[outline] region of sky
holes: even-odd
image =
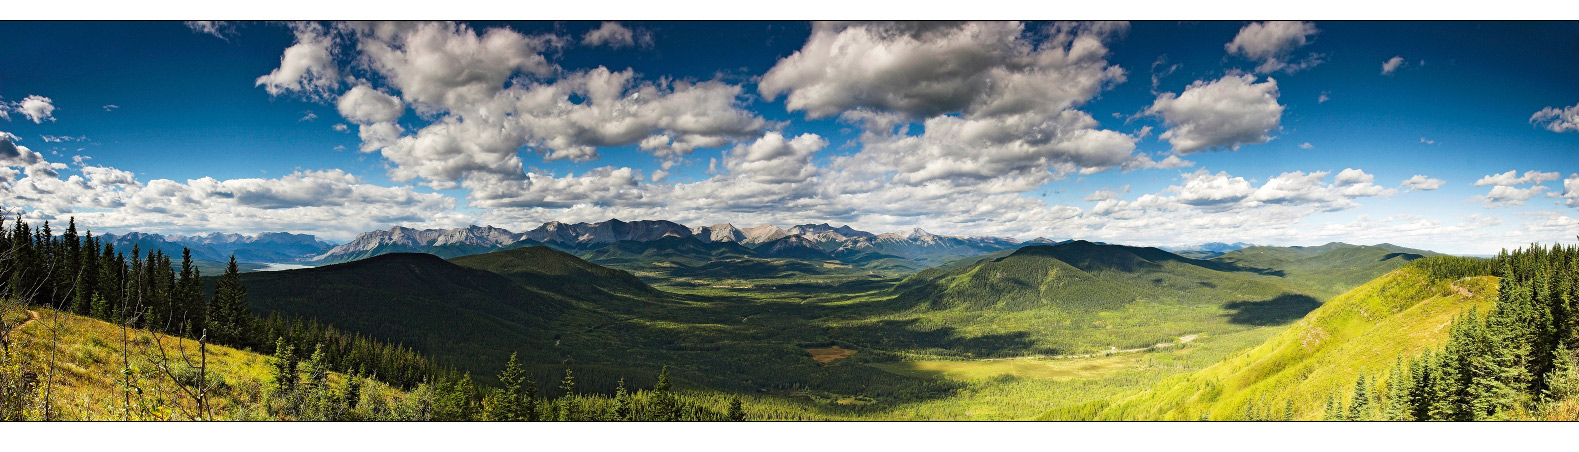
[[[548,221],[669,220],[692,226],[828,223],[876,232],[921,228],[937,234],[1092,240],[1165,247],[1217,241],[1281,245],[1384,242],[1450,253],[1486,254],[1535,242],[1575,242],[1579,222],[1579,22],[1226,21],[881,23],[602,21],[514,22],[10,22],[0,29],[0,70],[0,203],[9,218],[77,222],[99,233],[301,232],[336,241],[397,225],[426,229],[485,224],[523,232]]]

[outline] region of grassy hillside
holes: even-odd
[[[1148,390],[1047,413],[1042,420],[1193,420],[1206,418],[1216,420],[1280,418],[1313,419],[1322,416],[1327,396],[1345,387],[1352,387],[1358,376],[1383,372],[1402,358],[1413,356],[1444,341],[1453,318],[1470,309],[1488,309],[1497,295],[1497,278],[1488,276],[1460,279],[1437,279],[1413,265],[1396,270],[1330,300],[1298,322],[1261,345],[1198,372],[1167,379]]]
[[[189,420],[203,417],[191,392],[199,385],[198,363],[203,363],[196,341],[135,329],[124,330],[118,325],[86,317],[35,307],[38,318],[11,333],[17,359],[39,378],[31,415],[42,418],[45,396],[51,401],[51,420]],[[265,393],[269,380],[269,357],[223,346],[209,345],[206,349],[206,369],[212,420],[261,420],[278,419],[265,407]],[[378,382],[363,380],[362,401],[376,399],[389,404],[404,394]],[[345,376],[333,372],[328,376],[332,386],[342,384]],[[129,376],[130,387],[126,386],[122,376]],[[56,363],[51,373],[49,363]]]
[[[1320,300],[1305,290],[1282,279],[1250,272],[1230,271],[1219,263],[1185,258],[1157,249],[1095,244],[1079,241],[1050,246],[1028,246],[1002,258],[978,260],[974,265],[926,270],[909,278],[895,288],[898,294],[892,303],[909,309],[883,318],[956,329],[956,334],[979,337],[1016,335],[1025,347],[1005,347],[990,356],[1015,356],[1030,351],[1052,355],[1147,347],[1189,335],[1221,335],[1256,327],[1289,323],[1319,305]]]
[[[1427,251],[1411,249],[1388,244],[1365,246],[1334,242],[1325,245],[1305,247],[1281,247],[1255,246],[1229,252],[1213,259],[1213,261],[1283,278],[1326,298],[1336,295],[1417,259],[1439,254]]]

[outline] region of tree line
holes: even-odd
[[[323,345],[325,366],[339,371],[364,373],[397,387],[410,388],[423,381],[451,372],[410,348],[343,331],[316,321],[272,315],[265,317],[254,316],[247,307],[246,294],[234,255],[215,285],[212,296],[205,296],[201,272],[194,266],[188,249],[178,259],[155,249],[145,253],[135,244],[128,253],[88,232],[80,235],[73,217],[62,234],[56,235],[47,221],[35,229],[18,215],[9,226],[0,214],[0,246],[7,265],[0,265],[0,294],[25,305],[42,306],[132,327],[270,354],[280,340],[301,350]]]
[[[1490,313],[1467,312],[1453,321],[1445,346],[1399,362],[1385,375],[1360,376],[1346,400],[1336,393],[1328,398],[1325,418],[1331,420],[1504,420],[1548,417],[1579,396],[1579,375],[1576,371],[1575,351],[1579,349],[1579,260],[1579,246],[1533,246],[1510,252],[1505,250],[1493,259],[1434,257],[1423,265],[1436,278],[1457,278],[1491,274],[1499,277],[1498,299]]]

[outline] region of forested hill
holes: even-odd
[[[554,335],[547,327],[554,319],[575,310],[568,302],[524,288],[503,275],[458,265],[429,254],[394,253],[347,263],[306,269],[242,274],[241,281],[247,289],[249,306],[260,314],[278,313],[289,316],[314,318],[351,330],[394,341],[398,341],[456,364],[485,361],[497,365],[505,360],[510,350],[526,347],[551,347]]]
[[[656,296],[660,293],[627,271],[611,269],[588,262],[570,254],[544,246],[531,246],[516,249],[452,258],[450,262],[462,266],[490,272],[503,276],[520,285],[546,292],[585,297],[601,297],[613,294]],[[619,242],[633,244],[642,242]]]
[[[899,298],[934,309],[974,309],[1010,310],[1055,309],[1073,311],[1108,311],[1141,300],[1168,300],[1220,304],[1234,301],[1271,299],[1283,294],[1301,294],[1300,290],[1279,279],[1237,269],[1218,262],[1185,258],[1156,248],[1144,248],[1076,241],[1057,245],[1027,246],[1001,258],[980,261],[973,265],[925,270],[907,279],[896,288]]]

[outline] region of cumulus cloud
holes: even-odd
[[[295,92],[307,99],[322,100],[332,98],[332,91],[339,86],[340,71],[334,59],[335,41],[329,30],[316,23],[303,22],[291,24],[295,35],[295,43],[284,51],[279,67],[255,80],[255,86],[262,86],[272,97]]]
[[[110,112],[120,108],[118,105],[110,104],[106,105],[101,106],[106,112]]]
[[[1264,82],[1256,83],[1256,77],[1248,74],[1230,74],[1214,81],[1196,80],[1182,94],[1166,93],[1159,95],[1147,112],[1161,117],[1170,129],[1158,137],[1168,141],[1176,153],[1185,154],[1216,149],[1238,150],[1241,145],[1265,143],[1273,139],[1270,134],[1279,128],[1284,106],[1278,103],[1279,94],[1276,81],[1269,78]]]
[[[341,95],[336,105],[340,115],[351,122],[358,124],[371,124],[385,122],[391,123],[397,121],[404,112],[404,106],[399,98],[381,92],[366,85],[358,85]]]
[[[1484,207],[1493,208],[1523,205],[1527,200],[1546,190],[1547,186],[1537,185],[1522,189],[1504,185],[1496,185],[1486,195],[1474,196],[1472,200],[1484,202]]]
[[[1441,187],[1445,182],[1440,179],[1430,178],[1423,175],[1415,175],[1410,178],[1403,181],[1401,185],[1411,191],[1428,191],[1435,190]]]
[[[287,50],[282,62],[309,60],[315,64],[285,64],[260,84],[273,91],[290,91],[292,79],[300,86],[332,88],[337,84],[291,75],[316,73],[291,67],[321,67],[324,74],[339,70],[334,58],[343,53],[355,63],[348,65],[350,90],[324,99],[335,99],[336,109],[346,121],[359,127],[360,151],[381,154],[390,164],[389,176],[400,182],[416,180],[433,188],[471,188],[473,201],[529,205],[533,196],[510,194],[514,190],[553,186],[544,181],[564,178],[539,173],[527,174],[520,154],[523,150],[542,154],[545,160],[593,161],[601,147],[640,144],[640,148],[665,160],[665,170],[698,148],[717,147],[759,135],[769,123],[746,108],[741,86],[720,81],[644,80],[630,69],[619,71],[602,68],[564,71],[544,56],[563,45],[563,38],[552,35],[525,35],[505,27],[480,30],[451,22],[338,23],[331,32],[311,24],[298,26],[298,44]],[[411,132],[397,123],[409,106],[424,124]],[[633,39],[641,41],[643,34],[637,29]],[[325,56],[321,61],[302,56]]]
[[[1407,62],[1400,56],[1396,56],[1384,62],[1381,66],[1381,75],[1390,75],[1402,67],[1406,66]]]
[[[1560,108],[1546,107],[1532,115],[1528,121],[1532,124],[1554,132],[1561,133],[1573,131],[1579,131],[1579,105]]]
[[[643,30],[633,30],[613,21],[604,21],[599,28],[590,31],[583,35],[581,43],[588,46],[607,46],[615,49],[634,46],[639,43],[644,47],[650,46],[652,42],[651,34]]]
[[[1317,101],[1319,105],[1320,104],[1330,100],[1329,93],[1324,91],[1318,95]]]
[[[1562,185],[1563,189],[1561,196],[1565,205],[1569,207],[1579,207],[1579,174],[1571,174],[1568,178],[1564,180]]]
[[[1533,170],[1527,171],[1521,176],[1514,170],[1510,170],[1504,173],[1489,175],[1485,176],[1474,183],[1474,186],[1499,185],[1509,186],[1527,184],[1539,184],[1548,181],[1556,180],[1560,178],[1560,173],[1556,172],[1542,172]]]
[[[922,117],[960,111],[970,117],[1013,114],[1038,109],[1061,110],[1087,101],[1106,84],[1124,81],[1124,70],[1105,61],[1107,50],[1102,39],[1126,28],[1128,24],[1061,24],[1053,27],[1052,36],[1041,42],[1032,41],[1021,22],[978,22],[956,23],[923,22],[919,23],[817,23],[804,47],[771,68],[758,84],[760,93],[771,100],[785,94],[787,108],[816,119],[862,108]]]
[[[39,124],[45,121],[55,121],[53,114],[55,107],[50,98],[37,95],[29,95],[21,101],[12,104],[12,109],[21,114],[27,119]]]
[[[139,181],[133,173],[115,168],[82,164],[86,159],[76,159],[79,173],[61,177],[67,165],[47,162],[24,146],[15,145],[13,136],[0,131],[0,201],[11,213],[22,212],[32,220],[60,220],[69,215],[101,232],[105,229],[174,233],[195,233],[219,231],[263,232],[280,230],[313,233],[344,240],[358,233],[397,224],[453,227],[470,223],[470,218],[454,212],[455,200],[442,194],[417,192],[411,187],[387,187],[369,184],[342,170],[299,171],[274,179],[251,178],[222,180],[207,177],[179,182],[166,179]],[[22,167],[26,176],[18,178],[12,167]]]
[[[1307,142],[1300,144],[1298,147],[1301,149],[1310,150],[1308,149],[1313,149],[1315,146],[1308,142]]]
[[[1289,62],[1292,51],[1307,44],[1318,31],[1313,23],[1294,21],[1269,21],[1251,23],[1242,27],[1232,41],[1224,45],[1226,51],[1232,55],[1236,54],[1260,63],[1254,70],[1258,73],[1270,73],[1278,71],[1293,73],[1316,65],[1322,62],[1319,54],[1312,54],[1303,60],[1296,62]]]
[[[1432,145],[1436,144],[1435,140],[1428,139],[1424,137],[1419,138],[1419,143],[1423,144]]]

